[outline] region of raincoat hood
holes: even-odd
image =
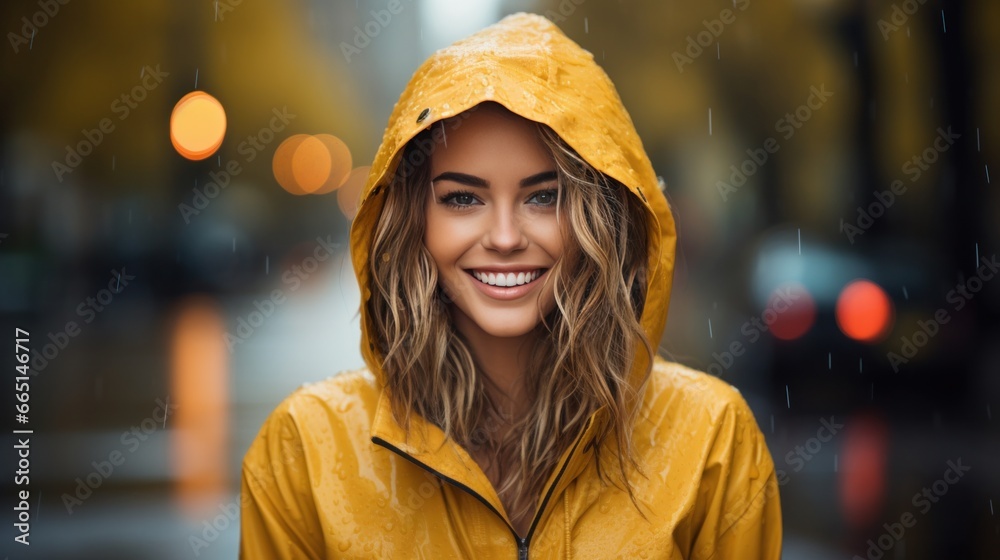
[[[522,13],[508,16],[496,24],[436,52],[418,68],[392,111],[384,137],[373,162],[349,236],[352,260],[361,292],[362,353],[367,365],[381,383],[383,376],[365,303],[372,295],[369,262],[373,231],[383,206],[385,190],[403,157],[403,149],[407,142],[439,120],[449,118],[486,101],[498,102],[520,117],[548,125],[593,167],[623,184],[642,201],[650,215],[647,301],[640,321],[654,348],[661,338],[667,315],[675,253],[675,225],[663,192],[631,119],[607,74],[595,63],[592,54],[578,46],[545,17]],[[642,355],[633,368],[633,381],[648,365],[648,358]]]

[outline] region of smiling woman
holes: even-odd
[[[362,295],[362,351],[367,367],[302,389],[285,399],[265,424],[244,460],[241,558],[359,557],[521,558],[780,558],[780,510],[774,465],[751,412],[737,391],[718,379],[665,360],[655,353],[666,320],[674,258],[675,232],[669,206],[620,98],[592,57],[543,18],[520,13],[434,54],[416,73],[395,107],[351,228],[351,254]]]

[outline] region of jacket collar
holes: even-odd
[[[510,524],[509,520],[494,487],[480,467],[464,448],[452,439],[446,437],[442,429],[417,414],[411,415],[409,435],[393,417],[390,398],[386,390],[381,388],[370,432],[371,442],[388,448],[436,475],[472,493],[492,507]],[[590,444],[604,423],[608,420],[606,406],[593,412],[576,439],[563,453],[549,477],[539,498],[547,511],[553,502],[575,478],[581,474],[593,456],[593,449]]]

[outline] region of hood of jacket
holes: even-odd
[[[596,169],[622,183],[643,203],[650,216],[647,299],[640,322],[654,348],[658,346],[667,316],[675,251],[675,226],[667,201],[631,119],[607,74],[596,64],[591,53],[581,48],[544,17],[520,13],[511,16],[434,54],[417,69],[394,108],[362,193],[350,233],[350,251],[361,294],[361,352],[380,389],[386,384],[367,306],[372,290],[369,261],[374,228],[383,207],[387,185],[401,161],[406,143],[439,120],[454,116],[485,101],[497,102],[524,118],[548,125]],[[440,475],[470,489],[502,512],[496,491],[460,445],[445,437],[442,430],[419,416],[410,419],[411,431],[404,431],[392,417],[389,396],[382,389],[370,434],[373,442],[403,454]],[[606,405],[592,414],[572,445],[564,451],[545,488],[556,495],[583,469],[589,454],[583,451],[608,420]],[[638,351],[630,377],[636,390],[640,388],[642,374],[649,365],[649,357]]]
[[[675,226],[668,203],[630,117],[609,78],[590,53],[571,40],[543,16],[518,13],[433,54],[415,72],[395,106],[360,197],[360,203],[350,231],[350,252],[361,295],[361,349],[365,362],[381,385],[384,379],[365,302],[371,297],[370,253],[373,231],[383,207],[385,190],[402,159],[405,144],[426,128],[486,101],[498,102],[521,117],[548,125],[597,170],[621,182],[642,201],[650,216],[647,299],[640,322],[654,347],[659,343],[667,316],[675,254]],[[634,382],[649,363],[642,355],[632,370]]]

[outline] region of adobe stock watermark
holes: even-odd
[[[215,22],[221,21],[225,19],[225,15],[234,11],[237,6],[241,5],[243,0],[215,0],[214,4],[215,6]]]
[[[104,117],[98,122],[96,127],[92,129],[82,129],[81,134],[83,138],[74,145],[66,145],[66,154],[62,161],[53,160],[51,165],[57,179],[61,183],[65,175],[71,173],[82,163],[83,159],[93,153],[95,149],[101,145],[106,138],[116,130],[116,122],[110,117]],[[145,65],[139,82],[127,92],[122,94],[111,102],[109,110],[118,117],[118,122],[123,121],[148,97],[149,93],[156,89],[170,74],[160,69],[159,63],[155,68]]]
[[[280,110],[276,108],[272,109],[272,116],[267,126],[260,128],[256,134],[247,136],[237,147],[237,152],[243,156],[242,162],[235,158],[231,159],[218,171],[214,170],[209,172],[209,181],[201,187],[192,188],[193,195],[190,204],[182,202],[178,204],[178,209],[186,225],[191,224],[191,218],[200,214],[225,189],[230,185],[232,180],[243,172],[243,166],[252,162],[274,141],[277,133],[283,131],[296,116],[288,112],[287,105]]]
[[[385,9],[377,10],[370,10],[370,19],[361,26],[354,26],[354,36],[352,42],[342,41],[339,46],[346,62],[350,65],[352,57],[360,53],[371,44],[392,21],[393,17],[401,13],[405,7],[401,0],[389,0]]]
[[[971,466],[963,465],[961,456],[953,461],[949,459],[942,477],[912,496],[911,503],[914,509],[922,515],[926,515],[941,498],[971,470]],[[917,525],[919,518],[911,511],[904,511],[898,521],[883,524],[884,532],[874,539],[867,540],[868,548],[865,556],[854,555],[851,560],[879,560],[899,542],[905,535],[907,531]]]
[[[756,149],[750,148],[745,151],[750,156],[740,164],[739,168],[734,164],[729,167],[732,171],[729,178],[729,182],[717,180],[716,187],[724,202],[728,201],[729,196],[734,193],[767,162],[772,154],[776,153],[781,148],[778,140],[773,137],[769,137],[763,142],[761,147]],[[834,93],[825,89],[825,83],[818,86],[810,86],[810,94],[805,102],[794,110],[776,121],[774,127],[776,132],[781,133],[783,140],[790,140],[803,125],[812,118],[814,112],[822,108]]]
[[[884,215],[888,209],[894,205],[898,198],[907,192],[907,187],[902,180],[896,179],[890,185],[888,189],[880,191],[873,191],[874,200],[866,208],[861,206],[857,207],[857,218],[855,223],[845,223],[842,219],[840,225],[840,231],[846,235],[850,243],[854,245],[856,236],[865,234],[874,224],[876,220]],[[924,172],[930,169],[933,164],[938,161],[939,157],[950,148],[962,135],[952,132],[950,125],[946,130],[942,128],[937,129],[938,134],[929,146],[920,153],[905,161],[900,168],[902,173],[908,176],[911,184],[917,182]]]
[[[894,3],[888,20],[881,18],[877,21],[878,28],[882,35],[884,41],[887,41],[890,35],[897,31],[909,21],[910,17],[914,15],[927,0],[904,0],[901,5]]]
[[[749,340],[747,346],[756,343],[770,328],[777,320],[780,315],[792,308],[793,303],[801,299],[801,294],[792,289],[791,285],[780,287],[773,292],[770,302],[759,317],[755,316],[743,323],[740,330],[741,334]],[[713,362],[707,368],[707,372],[719,378],[733,366],[737,358],[743,355],[746,351],[746,347],[741,340],[733,340],[721,354],[717,352],[712,353]]]
[[[255,310],[247,314],[246,318],[238,316],[235,334],[227,330],[223,336],[227,347],[230,353],[239,345],[250,339],[258,328],[262,326],[266,320],[271,317],[278,307],[286,301],[286,292],[282,289],[276,288],[262,301],[254,299],[253,305]],[[290,292],[296,292],[306,280],[320,268],[320,264],[332,257],[341,244],[332,241],[331,236],[327,235],[326,239],[320,236],[316,238],[316,245],[311,256],[305,258],[301,263],[292,266],[283,273],[281,278],[283,284],[287,285]]]
[[[110,451],[104,460],[91,462],[92,471],[83,477],[78,477],[74,480],[77,484],[74,493],[63,493],[61,498],[68,514],[73,515],[75,509],[83,505],[104,482],[112,476],[116,469],[125,463],[129,455],[135,452],[156,430],[164,428],[166,420],[177,406],[169,403],[157,398],[155,402],[156,406],[150,416],[146,417],[137,425],[133,425],[130,430],[123,432],[120,437],[120,444],[128,454],[117,448]]]
[[[554,23],[564,23],[572,14],[576,12],[577,8],[586,2],[586,0],[562,0],[557,7],[557,11],[550,9],[545,12],[544,16]]]
[[[76,306],[75,311],[77,316],[81,318],[84,325],[92,323],[98,314],[102,312],[119,297],[122,292],[136,277],[127,273],[124,266],[120,271],[114,269],[110,270],[110,278],[106,288],[102,288],[91,297],[86,298]],[[63,328],[55,333],[49,332],[47,337],[49,341],[42,346],[40,351],[32,347],[31,375],[35,376],[44,371],[50,362],[56,359],[61,352],[66,349],[70,342],[82,332],[80,325],[74,319],[66,322]]]
[[[705,29],[692,36],[688,35],[686,39],[687,45],[683,54],[679,51],[673,51],[672,58],[679,72],[683,73],[685,65],[693,64],[694,60],[700,57],[706,48],[712,45],[722,34],[727,26],[735,22],[738,13],[746,10],[750,4],[750,0],[734,0],[734,7],[738,12],[732,9],[726,8],[720,11],[718,18],[710,20],[703,20],[702,23]]]
[[[918,351],[928,344],[931,338],[935,337],[941,330],[942,326],[950,322],[951,318],[947,309],[943,307],[936,310],[931,318],[917,321],[917,329],[908,337],[902,335],[899,352],[891,351],[886,354],[887,358],[894,372],[898,373],[901,365],[906,364],[917,355]],[[951,303],[954,312],[960,311],[984,288],[985,284],[995,276],[1000,269],[1000,264],[995,253],[988,259],[984,257],[980,259],[983,264],[978,268],[975,275],[956,284],[946,295],[946,302]]]
[[[43,28],[59,13],[61,6],[67,5],[71,0],[39,0],[37,3],[40,9],[32,14],[31,17],[25,16],[21,18],[22,26],[19,34],[12,32],[8,32],[7,37],[15,54],[19,53],[21,46],[26,45],[30,47],[39,30]]]

